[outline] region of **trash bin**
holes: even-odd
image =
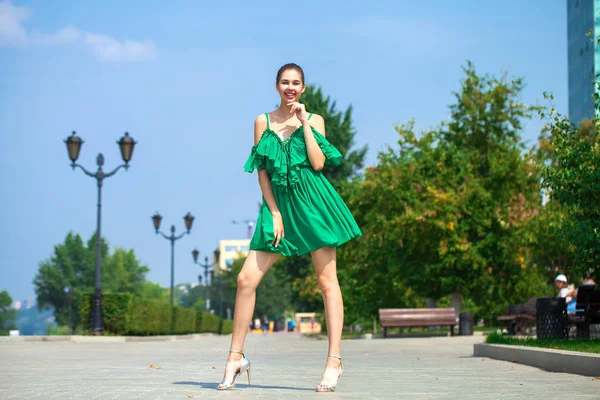
[[[566,299],[564,298],[544,297],[546,298],[538,298],[536,302],[536,334],[538,339],[568,339],[568,324],[566,308]]]
[[[461,313],[459,316],[459,335],[463,336],[464,335],[473,335],[473,314],[469,313]]]

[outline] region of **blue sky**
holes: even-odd
[[[260,113],[272,110],[279,100],[273,84],[278,66],[291,61],[304,66],[308,83],[317,84],[343,108],[353,104],[357,145],[369,144],[368,165],[375,163],[377,152],[396,142],[394,125],[415,118],[418,127],[436,126],[446,118],[467,59],[473,61],[478,71],[499,75],[504,71],[525,78],[524,103],[544,103],[542,92],[554,92],[558,111],[567,113],[566,1],[535,0],[476,1],[308,1],[210,2],[118,1],[86,2],[29,0],[0,1],[0,184],[2,188],[0,244],[0,290],[8,290],[15,300],[34,295],[32,283],[39,262],[51,256],[55,244],[62,242],[69,231],[80,232],[87,241],[96,228],[96,184],[78,170],[72,172],[63,141],[73,129],[85,140],[79,162],[94,171],[96,154],[103,152],[108,170],[118,165],[120,157],[115,141],[127,130],[138,141],[129,170],[106,180],[103,195],[103,234],[112,246],[131,247],[150,269],[148,278],[168,287],[170,276],[170,243],[154,234],[150,217],[157,210],[163,215],[163,231],[175,223],[178,233],[184,229],[182,217],[189,210],[196,218],[192,233],[176,243],[176,283],[196,281],[199,270],[189,253],[195,247],[210,257],[220,239],[245,238],[245,228],[230,220],[255,218],[260,195],[256,177],[242,171],[253,140],[253,119]],[[540,130],[540,121],[528,122],[523,137],[533,144]]]

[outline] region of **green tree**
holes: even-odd
[[[17,311],[11,308],[13,300],[6,290],[5,291],[0,292],[0,335],[7,335],[10,330],[16,329],[15,321],[17,317]]]
[[[142,285],[139,296],[145,299],[149,299],[158,300],[165,304],[170,304],[170,290],[162,287],[157,283],[148,281],[144,281]]]
[[[592,121],[585,120],[578,126],[566,117],[559,114],[552,110],[547,119],[548,146],[551,150],[550,162],[542,162],[540,166],[543,174],[543,186],[547,189],[552,201],[557,201],[566,215],[560,227],[560,238],[573,247],[574,262],[565,268],[565,272],[569,272],[577,278],[593,274],[600,262],[600,205],[597,200],[600,189],[600,121],[596,116]],[[595,94],[597,113],[600,109],[599,96]]]
[[[33,281],[37,298],[37,309],[54,308],[56,321],[60,325],[71,324],[76,327],[79,323],[78,301],[83,292],[94,292],[95,282],[95,260],[96,244],[95,233],[90,239],[85,246],[80,235],[70,232],[63,243],[54,246],[54,252],[50,258],[41,262],[37,273]],[[113,254],[109,253],[108,243],[102,238],[101,243],[101,282],[103,292],[111,292],[124,291],[139,295],[142,291],[148,267],[140,265],[133,251],[117,248]],[[68,289],[72,291],[72,302],[69,303]],[[69,310],[71,306],[71,321],[69,321]]]
[[[337,148],[344,156],[344,158],[339,166],[326,166],[323,171],[332,185],[338,189],[349,179],[356,176],[364,166],[365,157],[368,149],[366,145],[354,150],[356,132],[352,123],[352,106],[349,106],[344,112],[336,110],[336,102],[331,100],[331,96],[325,96],[320,88],[313,85],[307,85],[306,89],[302,97],[301,101],[309,112],[321,115],[324,119],[326,130],[326,136],[329,142]]]
[[[540,201],[538,177],[531,161],[523,155],[524,146],[519,137],[523,119],[529,118],[536,108],[522,104],[518,98],[524,84],[519,79],[509,80],[506,75],[499,79],[485,75],[480,77],[470,63],[464,68],[465,76],[455,104],[451,106],[451,120],[436,129],[417,134],[412,123],[398,126],[398,149],[391,148],[379,154],[378,165],[365,171],[364,179],[358,180],[349,188],[349,204],[365,234],[361,240],[343,248],[339,257],[344,263],[343,291],[350,321],[363,321],[375,317],[380,307],[423,306],[426,297],[439,298],[450,295],[467,296],[482,317],[490,317],[503,311],[509,304],[522,302],[545,285],[542,273],[529,262],[530,220],[539,212]]]

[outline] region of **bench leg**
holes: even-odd
[[[452,326],[449,326],[451,336],[454,336],[454,325],[450,325]]]
[[[387,327],[383,327],[383,337],[386,338],[387,338]]]
[[[582,339],[589,339],[590,337],[590,327],[589,323],[585,322],[584,322],[576,324],[577,336],[577,338]]]

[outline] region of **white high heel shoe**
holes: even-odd
[[[226,390],[235,387],[236,382],[237,378],[245,372],[247,372],[248,376],[248,384],[250,387],[251,375],[250,369],[251,367],[251,362],[247,359],[242,351],[230,350],[229,353],[235,353],[242,354],[243,358],[242,359],[242,364],[239,370],[234,374],[233,378],[229,381],[225,379],[222,380],[217,387],[218,390]]]
[[[334,385],[325,384],[322,382],[314,389],[318,392],[334,392],[336,388],[337,384],[337,380],[342,376],[344,369],[343,363],[341,357],[336,355],[328,354],[328,357],[339,359],[340,361],[341,370],[336,381]]]

